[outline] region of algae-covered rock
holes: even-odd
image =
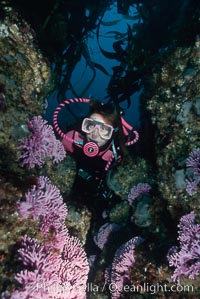
[[[107,183],[110,189],[112,190],[124,200],[127,200],[128,194],[131,188],[135,185],[142,182],[142,183],[146,183],[153,184],[154,182],[154,176],[150,165],[145,159],[141,158],[132,158],[131,156],[127,156],[119,166],[108,172],[107,179]]]
[[[19,216],[17,209],[17,203],[21,201],[23,197],[23,194],[20,187],[15,187],[12,183],[7,181],[3,176],[0,176],[0,258],[1,262],[0,269],[0,293],[7,285],[10,289],[15,285],[14,278],[15,270],[17,266],[14,248],[17,248],[17,243],[21,238],[22,234],[29,234],[29,236],[35,237],[38,231],[38,222],[31,219],[22,220]]]
[[[45,103],[45,99],[52,87],[50,67],[47,61],[42,55],[38,48],[34,34],[29,25],[22,19],[18,15],[11,7],[7,6],[5,1],[5,5],[1,4],[5,17],[0,20],[0,133],[1,172],[21,173],[23,171],[18,168],[17,149],[19,138],[24,136],[27,132],[26,125],[27,120],[34,115],[38,115],[42,113]]]
[[[71,191],[74,181],[76,174],[76,163],[75,161],[70,155],[66,155],[65,159],[59,163],[58,164],[54,164],[49,160],[45,162],[44,167],[40,170],[40,174],[42,174],[48,177],[52,182],[60,191],[66,195],[68,195]]]
[[[0,215],[0,258],[2,262],[0,269],[1,282],[0,283],[0,292],[6,288],[13,289],[15,283],[14,278],[18,265],[16,255],[18,242],[23,234],[27,234],[32,237],[39,237],[38,223],[30,219],[22,220],[19,216],[17,210],[17,203],[22,200],[25,193],[30,187],[35,184],[36,176],[41,174],[48,175],[53,182],[65,192],[69,192],[72,185],[75,171],[74,162],[68,157],[59,165],[53,165],[48,161],[43,169],[35,169],[32,171],[23,168],[19,166],[18,152],[19,139],[24,137],[30,134],[26,122],[36,115],[41,115],[46,107],[46,99],[53,87],[50,66],[47,60],[41,53],[38,47],[35,35],[30,26],[10,7],[4,1],[0,4],[0,112]],[[5,14],[1,14],[2,10]]]
[[[109,218],[111,222],[116,223],[122,225],[126,225],[127,221],[128,222],[130,215],[130,208],[128,202],[124,201],[122,201],[114,206],[111,210],[109,214]]]
[[[147,107],[151,114],[151,120],[154,125],[155,130],[154,143],[156,161],[157,179],[158,190],[162,196],[168,203],[168,208],[173,214],[178,207],[186,213],[191,210],[195,210],[199,214],[200,197],[195,195],[191,197],[185,190],[186,168],[186,161],[190,153],[200,146],[200,122],[198,108],[200,89],[200,42],[198,38],[192,46],[188,47],[177,48],[173,51],[164,53],[161,61],[165,61],[158,72],[158,68],[153,68],[149,84],[151,88],[146,89],[143,95],[142,101],[146,103]]]
[[[72,204],[74,203],[69,203],[68,206],[68,214],[65,223],[67,227],[72,235],[77,237],[81,240],[84,245],[86,242],[87,235],[90,228],[91,214],[91,212],[86,208],[88,207],[83,207],[79,208],[74,205]]]

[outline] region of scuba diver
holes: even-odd
[[[74,185],[74,194],[79,197],[85,197],[87,202],[88,201],[92,200],[93,196],[106,199],[112,197],[112,192],[108,187],[106,183],[106,177],[109,170],[119,164],[127,153],[126,147],[137,142],[139,138],[138,132],[134,130],[132,126],[128,124],[117,110],[116,106],[110,103],[105,104],[94,100],[82,98],[75,98],[67,100],[59,105],[54,112],[53,121],[55,129],[62,139],[62,142],[66,151],[73,156],[77,164],[77,174]],[[71,130],[65,133],[60,128],[58,122],[58,116],[61,109],[66,105],[70,105],[76,103],[87,103],[89,106],[89,112],[87,116]]]

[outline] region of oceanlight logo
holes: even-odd
[[[171,292],[175,293],[186,292],[194,292],[194,286],[190,285],[180,285],[176,284],[172,285],[163,284],[163,285],[156,283],[158,284],[153,284],[145,283],[141,285],[140,284],[136,285],[133,284],[129,285],[125,285],[121,288],[119,288],[116,284],[112,283],[108,286],[108,287],[111,293],[114,292],[119,291],[122,293],[144,293],[155,294],[161,292]]]

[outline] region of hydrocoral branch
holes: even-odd
[[[137,185],[132,188],[131,189],[128,195],[128,201],[131,206],[132,206],[136,198],[146,193],[149,193],[151,189],[151,186],[149,184],[145,183],[138,183]]]
[[[18,208],[20,216],[25,219],[31,216],[35,220],[39,220],[41,216],[50,215],[56,213],[57,217],[60,221],[64,221],[67,215],[67,206],[63,202],[62,196],[61,196],[60,191],[56,186],[52,185],[50,180],[46,177],[40,176],[37,181],[37,185],[34,185],[25,195],[25,201],[19,203]]]
[[[95,234],[93,239],[96,245],[97,245],[102,251],[105,245],[108,241],[111,234],[116,231],[120,229],[120,226],[118,224],[112,223],[106,223],[100,227],[99,231]]]
[[[191,169],[193,173],[192,172],[191,178],[185,180],[186,182],[186,190],[189,195],[192,196],[197,193],[199,192],[200,174],[200,150],[198,149],[192,151],[187,159],[186,164],[187,167]]]
[[[189,156],[186,162],[186,166],[189,167],[191,167],[194,171],[194,175],[200,176],[200,149],[198,149],[193,151],[192,151]]]
[[[193,279],[200,274],[200,224],[195,224],[195,216],[194,212],[192,212],[183,216],[180,220],[178,234],[178,239],[180,243],[180,246],[175,248],[169,252],[167,257],[169,262],[169,266],[174,266],[175,268],[172,278],[174,281],[178,281],[180,283],[181,276],[185,276],[189,278],[189,279]]]
[[[20,144],[18,148],[21,152],[19,156],[20,162],[20,166],[29,168],[30,169],[36,166],[42,167],[47,159],[52,159],[53,163],[57,163],[61,161],[65,158],[66,154],[65,150],[61,142],[56,139],[52,126],[48,125],[47,121],[40,116],[35,116],[32,120],[28,122],[28,127],[31,133],[28,137],[20,140]]]
[[[105,275],[105,280],[106,284],[115,286],[111,294],[111,299],[116,299],[120,298],[120,297],[123,292],[123,287],[125,283],[126,282],[130,281],[129,272],[130,268],[134,266],[136,260],[135,253],[135,246],[139,245],[144,240],[140,237],[134,237],[124,244],[119,247],[116,252],[114,256],[114,258],[111,267],[106,270]]]
[[[79,239],[70,235],[64,221],[67,214],[67,208],[63,201],[59,191],[56,187],[52,185],[49,179],[45,177],[38,177],[38,184],[31,189],[26,195],[26,201],[19,204],[19,211],[22,218],[32,217],[40,222],[39,229],[42,243],[38,243],[38,241],[25,235],[21,240],[20,247],[18,251],[19,257],[24,269],[16,275],[16,279],[21,286],[21,289],[14,291],[11,296],[11,299],[15,299],[28,298],[32,299],[39,298],[50,299],[54,298],[65,299],[86,299],[86,285],[89,269],[89,267],[85,252]]]

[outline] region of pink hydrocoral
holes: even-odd
[[[51,215],[56,213],[58,219],[64,221],[67,215],[67,208],[63,201],[62,197],[59,190],[56,186],[52,185],[50,180],[46,177],[40,176],[37,181],[37,185],[33,186],[25,195],[26,200],[24,202],[20,202],[18,209],[21,217],[26,218],[31,217],[35,220],[38,220],[41,216],[45,216],[47,214]]]
[[[25,269],[16,275],[16,280],[22,285],[23,289],[14,291],[11,297],[13,299],[20,298],[43,298],[48,299],[52,298],[67,299],[82,299],[87,297],[85,292],[88,272],[88,265],[85,253],[80,242],[77,238],[67,235],[66,237],[65,244],[62,249],[60,247],[60,252],[53,249],[55,248],[47,249],[45,244],[38,244],[36,239],[32,239],[25,236],[23,237],[19,254]]]
[[[186,179],[186,189],[187,193],[191,196],[199,192],[200,174],[200,150],[198,149],[193,151],[192,151],[187,159],[186,164],[186,166],[192,170],[192,173],[190,178],[188,179]]]
[[[198,276],[199,276],[200,272],[200,224],[195,224],[195,216],[194,211],[188,214],[181,217],[178,227],[179,227],[178,235],[179,233],[178,239],[180,243],[180,248],[176,247],[176,248],[173,247],[168,254],[167,258],[168,258],[170,266],[174,266],[175,268],[172,278],[174,281],[178,281],[180,284],[180,279],[182,275],[188,277],[189,279],[193,279]]]
[[[138,183],[137,185],[132,188],[131,189],[128,195],[128,201],[130,205],[133,205],[134,200],[139,196],[146,193],[149,193],[150,189],[151,191],[151,186],[149,184],[145,183]]]
[[[190,167],[194,170],[194,174],[198,176],[200,176],[200,149],[199,149],[192,151],[189,156],[186,162],[186,166],[189,167]]]
[[[144,241],[141,237],[134,237],[124,244],[119,247],[116,252],[114,256],[114,258],[111,267],[106,270],[105,274],[105,278],[106,284],[111,285],[109,286],[114,286],[114,288],[111,294],[111,299],[116,299],[120,298],[120,297],[123,292],[123,287],[125,283],[126,282],[130,280],[129,273],[130,267],[134,266],[135,260],[135,246]]]
[[[21,152],[19,156],[20,164],[23,168],[25,166],[28,168],[33,168],[38,165],[39,167],[43,166],[47,158],[53,159],[53,163],[57,163],[61,161],[66,157],[66,153],[62,144],[59,140],[56,139],[52,126],[48,125],[47,121],[40,116],[35,116],[32,120],[28,122],[28,127],[31,133],[28,137],[20,140],[20,144],[18,148]]]
[[[94,239],[95,244],[102,250],[107,242],[111,234],[116,231],[120,229],[120,226],[114,223],[106,223],[100,227],[99,231],[95,234]]]
[[[64,221],[67,214],[67,206],[62,202],[62,198],[58,189],[52,185],[49,179],[44,177],[39,177],[37,186],[35,186],[29,191],[25,202],[19,204],[19,211],[23,218],[29,217],[33,212],[33,218],[39,220],[40,224],[40,234],[43,242],[39,244],[37,240],[30,238],[26,235],[22,238],[19,250],[18,249],[19,256],[24,268],[21,272],[16,275],[16,279],[22,287],[22,289],[14,291],[11,297],[13,299],[30,298],[41,298],[48,299],[52,298],[67,299],[82,299],[86,298],[86,285],[89,267],[85,252],[79,239],[70,235],[65,225]]]

